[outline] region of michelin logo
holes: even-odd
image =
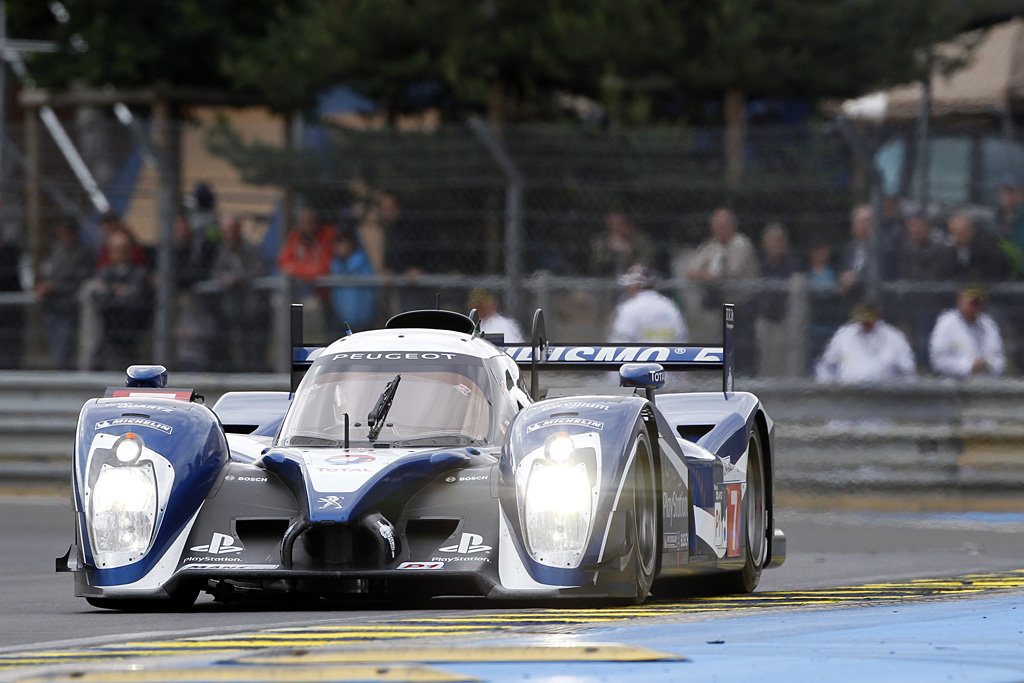
[[[173,430],[171,426],[152,420],[141,418],[122,418],[113,419],[100,421],[96,423],[95,428],[97,430],[109,427],[127,425],[148,427],[162,432],[166,434],[171,434]]]
[[[532,424],[527,427],[527,434],[541,428],[566,425],[577,425],[600,431],[603,430],[604,423],[602,422],[585,418],[570,418],[556,418],[544,420],[540,422]]]

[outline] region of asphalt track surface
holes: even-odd
[[[401,606],[277,605],[224,606],[203,597],[190,614],[127,614],[94,609],[72,595],[71,576],[54,574],[54,558],[65,553],[72,532],[68,502],[52,498],[0,497],[0,681],[285,680],[515,680],[548,681],[689,680],[1024,681],[1024,513],[931,514],[779,510],[779,523],[789,538],[789,556],[784,567],[764,573],[758,591],[750,596],[650,602],[637,608],[491,605],[475,600],[452,600]]]

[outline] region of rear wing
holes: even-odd
[[[730,392],[734,387],[735,317],[733,304],[723,304],[723,340],[721,344],[623,344],[611,345],[589,344],[551,345],[548,339],[542,310],[537,308],[533,320],[531,342],[520,344],[499,344],[520,367],[531,369],[531,394],[536,400],[538,393],[538,375],[540,371],[564,370],[592,371],[617,370],[623,363],[638,362],[651,362],[660,364],[667,370],[681,370],[685,371],[722,369],[723,391]]]
[[[533,319],[532,342],[522,344],[497,344],[521,367],[529,367],[531,372],[531,396],[537,397],[539,371],[570,370],[587,371],[618,370],[622,364],[632,362],[652,362],[660,364],[667,370],[681,370],[686,371],[723,369],[723,391],[729,392],[734,390],[735,321],[733,304],[723,304],[723,340],[721,344],[623,344],[613,345],[591,344],[549,345],[542,309],[536,309]],[[294,392],[305,373],[323,350],[322,346],[308,347],[303,345],[302,304],[291,304],[291,333],[292,345],[291,368],[291,391]]]

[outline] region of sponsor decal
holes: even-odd
[[[724,494],[721,487],[716,487],[715,492],[714,517],[715,517],[715,546],[721,548],[725,546],[726,538],[726,529],[723,517],[723,502]]]
[[[129,402],[114,402],[110,403],[105,403],[106,406],[124,409],[129,409],[144,410],[169,413],[173,413],[175,409],[164,406],[149,404]]]
[[[378,471],[378,469],[361,467],[316,467],[315,471],[323,473],[374,473]]]
[[[210,543],[189,548],[194,552],[207,553],[216,555],[241,552],[244,549],[242,545],[234,545],[235,539],[230,535],[214,532],[211,539]]]
[[[555,418],[544,420],[540,422],[532,424],[527,427],[527,433],[543,428],[547,427],[569,425],[576,425],[598,430],[603,430],[604,423],[586,418],[572,417],[565,417],[561,418]]]
[[[606,404],[575,401],[570,401],[568,402],[562,402],[558,403],[558,408],[584,408],[608,411],[610,407]]]
[[[375,461],[375,457],[367,454],[349,454],[347,455],[342,455],[332,456],[325,459],[325,462],[335,465],[348,465],[361,464]]]
[[[191,570],[206,570],[221,569],[244,570],[252,570],[277,569],[281,566],[277,564],[227,564],[205,563],[191,563],[193,560],[197,560],[201,561],[207,558],[186,558],[185,562],[191,562],[182,566],[182,569]]]
[[[687,497],[684,493],[676,491],[677,492],[663,492],[663,517],[670,520],[687,517],[688,513],[688,502]]]
[[[108,427],[129,425],[132,426],[141,426],[157,430],[170,435],[174,429],[170,426],[163,423],[148,419],[133,417],[122,417],[100,421],[95,424],[95,429],[103,429]]]
[[[190,401],[192,393],[192,391],[167,391],[136,389],[118,389],[113,391],[112,396],[116,398],[160,398],[184,401]]]
[[[663,548],[670,551],[679,549],[681,548],[680,541],[680,534],[677,532],[665,532],[663,538]]]
[[[319,505],[321,510],[330,509],[343,509],[342,501],[344,500],[342,496],[332,495],[331,495],[320,498],[317,502]]]
[[[443,563],[448,562],[448,563],[455,562],[484,562],[489,563],[491,562],[490,558],[479,556],[441,556],[437,557],[433,557],[431,560]]]
[[[454,385],[454,389],[466,397],[470,397],[471,391],[467,386],[463,384],[458,385]]]
[[[457,477],[454,475],[450,475],[444,479],[449,483],[468,481],[476,481],[485,480],[489,479],[489,475],[483,475],[463,476]]]
[[[267,482],[269,479],[268,477],[250,476],[242,476],[226,475],[224,479],[228,481],[248,482],[263,483]]]
[[[742,483],[727,484],[727,525],[728,529],[727,536],[727,557],[737,557],[741,554],[740,541],[740,525],[742,490]]]
[[[586,346],[549,347],[546,363],[576,363],[585,362],[608,363],[645,362],[722,363],[722,347],[679,347],[657,346],[624,347],[604,346],[596,347]],[[512,347],[504,350],[518,363],[532,360],[532,347]]]
[[[473,554],[477,553],[488,552],[492,550],[491,546],[483,544],[483,537],[476,534],[466,533],[462,533],[459,544],[438,548],[439,552],[450,553],[455,553],[461,555]],[[431,558],[435,561],[444,558]]]
[[[332,360],[441,360],[439,359],[454,360],[459,354],[447,353],[421,352],[366,352],[364,353],[341,353],[333,355]]]
[[[378,519],[376,523],[376,526],[381,537],[388,542],[392,559],[394,559],[396,555],[396,543],[392,526],[382,520]]]
[[[442,561],[433,561],[425,562],[404,562],[398,565],[395,569],[402,570],[439,570],[443,568],[445,563]]]

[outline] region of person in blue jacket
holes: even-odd
[[[338,331],[346,331],[345,324],[353,331],[366,330],[374,321],[376,295],[376,287],[363,285],[342,285],[333,288],[331,294],[332,308]],[[330,270],[331,274],[354,275],[370,275],[374,274],[371,262],[351,230],[340,230],[335,238]]]

